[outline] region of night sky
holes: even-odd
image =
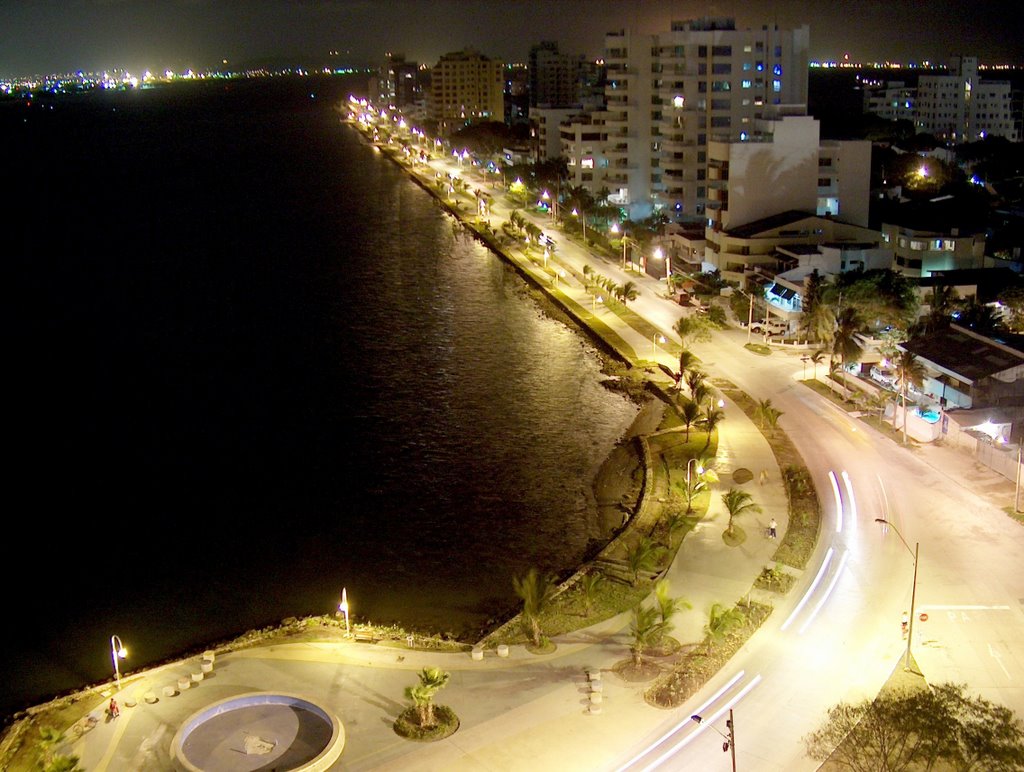
[[[810,24],[812,59],[837,59],[848,52],[853,60],[943,61],[952,53],[977,54],[983,63],[1024,63],[1024,16],[1015,0],[858,0],[691,2],[684,0],[321,0],[0,0],[0,77],[123,67],[136,72],[214,68],[225,59],[232,65],[289,60],[304,64],[326,61],[328,51],[338,50],[338,65],[378,65],[385,51],[403,52],[409,59],[432,65],[441,54],[468,46],[507,61],[523,61],[532,42],[556,39],[564,52],[600,56],[605,32],[627,27],[644,33],[667,29],[671,20],[707,16],[733,16],[741,28],[774,22],[783,27]]]

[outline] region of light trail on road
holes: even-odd
[[[801,600],[787,619],[780,628],[781,631],[785,631],[800,612],[806,604],[820,582],[824,575],[826,570],[829,565],[834,554],[834,548],[829,547],[821,566],[815,578]]]

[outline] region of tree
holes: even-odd
[[[823,301],[838,309],[836,313],[837,319],[846,308],[851,306],[858,309],[864,325],[874,330],[880,330],[890,326],[906,328],[916,317],[919,301],[916,286],[901,273],[888,269],[876,269],[867,271],[849,271],[838,275],[833,282],[824,287],[822,295]]]
[[[991,770],[1000,772],[1024,768],[1024,728],[1011,710],[981,698],[968,696],[963,685],[941,684],[914,690],[903,689],[883,692],[874,699],[855,704],[841,703],[829,709],[825,725],[803,738],[808,756],[859,772],[882,770],[930,769],[941,761],[954,770]]]
[[[549,604],[554,595],[556,588],[552,577],[539,574],[536,568],[531,568],[523,578],[513,577],[513,584],[516,594],[523,602],[523,617],[529,626],[532,641],[534,646],[539,647],[542,643],[542,634],[539,622],[539,617]]]
[[[748,512],[761,512],[762,508],[753,501],[751,494],[735,488],[734,487],[722,494],[722,501],[728,513],[728,525],[726,531],[727,535],[732,535],[735,518]]]
[[[584,604],[584,609],[586,616],[590,614],[593,602],[604,582],[604,576],[600,573],[596,571],[590,571],[583,576],[580,581],[580,589]]]
[[[427,728],[435,725],[433,698],[436,693],[448,683],[450,674],[435,667],[425,667],[419,675],[420,683],[406,688],[405,693],[406,697],[412,701],[418,713],[420,726]]]
[[[840,311],[836,318],[836,328],[832,342],[832,356],[833,360],[838,357],[842,363],[844,380],[846,375],[848,362],[858,362],[863,350],[855,336],[860,330],[862,326],[861,319],[855,308],[848,306]]]
[[[682,511],[674,511],[665,519],[665,532],[666,540],[665,547],[670,549],[674,541],[676,534],[685,527],[687,523],[685,515]]]
[[[628,281],[616,290],[616,296],[625,304],[636,299],[640,293],[639,289],[635,282],[631,281]]]
[[[654,608],[637,605],[634,609],[630,630],[632,637],[631,651],[633,658],[633,664],[638,668],[643,665],[643,655],[644,651],[658,641],[663,635],[663,623],[659,620],[658,611]]]
[[[836,319],[832,309],[824,303],[819,303],[810,311],[804,310],[800,322],[799,329],[808,339],[821,342],[830,342],[835,331]]]
[[[712,394],[711,389],[705,383],[701,382],[694,386],[691,391],[691,398],[698,406],[702,406],[711,398]]]
[[[655,589],[656,607],[660,616],[661,626],[661,638],[673,630],[672,619],[680,610],[692,608],[691,604],[682,597],[673,598],[669,596],[670,582],[666,577],[656,582]]]
[[[687,385],[692,397],[695,390],[706,381],[707,375],[705,372],[694,367],[689,370],[686,375],[685,378]]]
[[[691,369],[695,368],[699,361],[695,354],[691,351],[687,349],[683,349],[680,353],[679,364],[679,380],[676,386],[680,386],[683,379],[685,379],[688,373]]]
[[[976,295],[966,303],[962,309],[954,315],[958,323],[982,335],[990,335],[1000,327],[1000,319],[991,305],[978,303]]]
[[[817,380],[816,372],[817,366],[825,360],[825,352],[822,350],[817,350],[809,358],[813,365],[813,372],[814,380]]]
[[[691,427],[700,419],[701,415],[700,407],[696,402],[691,399],[684,402],[680,407],[679,414],[685,428],[685,438],[688,443],[689,440]]]
[[[713,407],[708,407],[704,414],[702,423],[707,434],[704,449],[709,448],[712,433],[720,422],[726,418],[724,412]]]
[[[735,607],[727,608],[716,602],[710,609],[708,622],[704,629],[708,640],[708,649],[713,645],[721,642],[744,624],[746,620],[745,616],[741,610]]]
[[[727,326],[728,320],[724,309],[718,305],[711,305],[707,311],[707,318],[710,324],[716,328],[723,329]]]
[[[903,440],[905,445],[907,438],[907,394],[910,384],[920,388],[923,383],[925,372],[924,366],[918,360],[916,355],[908,351],[902,351],[896,362],[896,375],[898,379],[901,399],[903,407]],[[894,411],[893,422],[895,431],[895,409]]]
[[[641,536],[637,542],[627,549],[626,561],[632,576],[632,583],[635,587],[639,582],[639,576],[641,572],[650,570],[655,566],[663,551],[662,547],[658,545],[648,536]]]
[[[1009,309],[1009,315],[1008,326],[1014,331],[1021,332],[1024,328],[1024,284],[1004,289],[999,295],[999,300]]]
[[[755,409],[755,413],[758,418],[760,427],[763,429],[767,427],[774,430],[776,428],[778,419],[782,415],[782,411],[780,411],[773,406],[770,398],[759,401]]]
[[[688,341],[695,342],[707,342],[711,340],[711,332],[712,326],[709,320],[705,316],[699,315],[683,316],[677,321],[673,328],[676,333],[680,336],[684,348]]]

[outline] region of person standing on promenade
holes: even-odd
[[[777,539],[777,522],[774,517],[770,519],[768,530],[770,539]]]

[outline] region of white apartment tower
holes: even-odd
[[[951,59],[948,75],[923,75],[919,78],[915,108],[915,123],[918,131],[934,134],[938,138],[955,142],[973,142],[989,136],[1000,136],[1014,142],[1022,140],[1014,119],[1013,110],[1012,87],[1010,82],[981,80],[978,73],[978,61],[976,57],[956,56]]]
[[[610,201],[628,207],[634,219],[660,210],[677,220],[703,220],[707,201],[707,150],[710,140],[732,141],[745,139],[768,105],[807,103],[809,27],[785,30],[772,26],[737,31],[733,18],[706,18],[672,23],[670,32],[637,35],[627,30],[607,34],[605,44],[607,110],[602,116],[607,133],[605,157],[608,167],[605,181],[612,193]]]

